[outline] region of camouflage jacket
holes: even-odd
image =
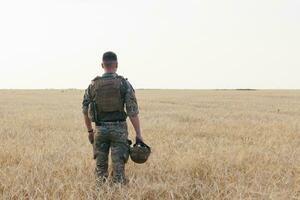
[[[120,88],[122,97],[124,99],[125,109],[126,107],[126,112],[114,111],[116,112],[101,112],[99,118],[101,123],[102,122],[112,121],[121,120],[125,120],[127,116],[133,116],[138,114],[139,112],[137,101],[135,94],[135,92],[133,88],[127,79],[125,79],[122,83]],[[88,114],[88,107],[93,98],[92,90],[93,84],[93,80],[92,82],[85,91],[83,98],[82,106],[82,110],[84,114]],[[119,74],[113,73],[105,73],[101,76],[104,77],[113,77],[118,75]]]

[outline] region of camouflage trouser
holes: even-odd
[[[126,122],[106,122],[100,126],[96,126],[96,131],[94,139],[94,156],[96,160],[96,167],[95,171],[96,175],[98,181],[102,181],[107,179],[108,175],[108,161],[109,149],[111,149],[112,169],[113,167],[112,173],[114,182],[119,182],[124,183],[125,179],[125,164],[129,157],[129,146],[127,142],[128,134],[127,126]]]

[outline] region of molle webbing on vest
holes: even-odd
[[[95,100],[97,107],[97,111],[100,112],[107,112],[122,111],[124,110],[124,106],[123,101],[121,95],[120,87],[122,79],[118,77],[114,77],[110,78],[106,77],[108,78],[100,78],[96,80],[95,81]]]

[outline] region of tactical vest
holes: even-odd
[[[88,114],[90,119],[97,124],[97,122],[110,121],[125,121],[127,116],[124,110],[124,91],[122,94],[121,89],[122,81],[125,80],[122,76],[117,76],[115,77],[96,77],[93,81],[92,93],[93,99],[89,106]]]
[[[97,110],[99,112],[109,112],[120,111],[124,111],[124,102],[121,96],[121,91],[120,89],[122,78],[119,76],[115,77],[103,77],[105,78],[100,77],[94,81],[95,94],[95,98],[94,100],[96,104]]]

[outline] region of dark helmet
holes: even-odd
[[[131,160],[135,162],[140,164],[145,163],[150,155],[151,151],[151,148],[143,142],[138,142],[134,144],[133,147],[130,148],[130,156]]]

